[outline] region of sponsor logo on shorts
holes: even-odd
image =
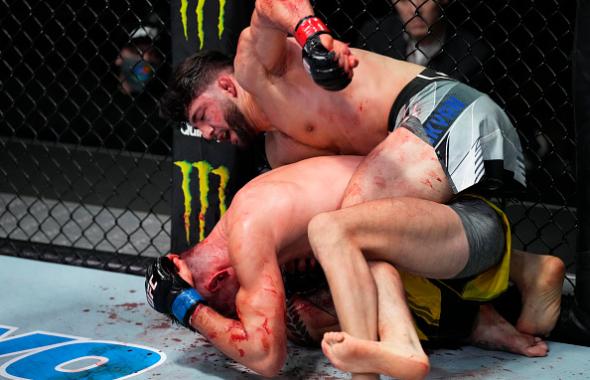
[[[192,207],[193,199],[193,188],[192,184],[194,169],[196,169],[198,184],[197,191],[200,207],[197,219],[198,221],[198,241],[202,241],[205,236],[205,217],[209,208],[209,202],[208,197],[211,189],[210,182],[210,178],[216,178],[218,181],[217,189],[220,217],[224,214],[227,208],[226,203],[226,189],[230,177],[228,168],[222,165],[214,168],[209,162],[203,160],[198,162],[180,161],[173,162],[179,168],[182,178],[181,187],[184,198],[184,213],[183,213],[186,241],[189,246],[191,245],[191,232],[193,228],[191,225],[191,218],[193,211]]]
[[[441,139],[445,132],[447,132],[451,125],[466,107],[465,103],[454,96],[450,96],[439,104],[424,123],[424,129],[432,145],[435,146]]]

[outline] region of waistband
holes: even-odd
[[[436,80],[449,80],[454,81],[454,79],[449,77],[445,74],[436,71],[430,68],[426,68],[414,78],[403,88],[393,104],[388,119],[388,124],[390,131],[396,123],[397,116],[404,105],[409,103],[410,99],[417,93]]]

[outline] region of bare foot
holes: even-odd
[[[410,347],[401,347],[390,342],[381,342],[364,340],[353,337],[344,332],[330,332],[325,334],[322,343],[322,349],[324,353],[335,367],[343,371],[355,373],[378,373],[401,379],[424,379],[429,371],[429,362],[428,358],[421,349],[417,350]]]
[[[517,330],[523,333],[540,336],[545,336],[549,334],[554,327],[560,312],[562,289],[565,271],[565,267],[563,261],[556,257],[548,255],[540,255],[528,254],[522,273],[522,281],[518,281],[517,285],[521,293],[523,306],[522,310],[516,325]]]
[[[476,326],[469,339],[470,343],[486,349],[505,351],[532,357],[542,356],[546,356],[549,350],[547,344],[540,338],[520,332],[500,315],[496,311],[491,305],[481,305]]]

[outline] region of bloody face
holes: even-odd
[[[230,141],[232,144],[240,146],[247,146],[254,138],[256,131],[236,105],[216,90],[208,90],[192,101],[188,108],[188,119],[190,124],[200,130],[204,138],[208,140],[223,141]]]
[[[256,134],[254,129],[249,123],[242,112],[238,108],[234,103],[228,102],[225,112],[225,119],[231,131],[233,131],[238,138],[237,145],[243,146],[247,146],[253,141]]]
[[[235,299],[240,286],[234,269],[231,265],[227,252],[227,247],[217,241],[213,241],[206,239],[197,245],[197,249],[191,251],[199,253],[184,255],[183,261],[187,267],[190,274],[191,284],[206,300],[209,306],[215,310],[227,316],[233,316],[235,313]]]
[[[233,268],[229,268],[216,274],[207,286],[211,289],[209,299],[208,297],[208,302],[211,307],[224,315],[229,316],[235,315],[236,309],[236,295],[240,287]]]

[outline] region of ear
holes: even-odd
[[[226,92],[233,97],[237,97],[237,87],[232,76],[227,74],[222,74],[218,77],[217,82],[218,86],[225,92]]]
[[[230,276],[230,272],[229,268],[226,268],[216,273],[215,275],[209,284],[208,283],[207,290],[208,290],[212,293],[213,293],[219,289],[224,286],[224,281]]]

